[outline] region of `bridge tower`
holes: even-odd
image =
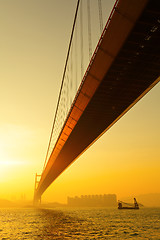
[[[39,199],[38,197],[37,199],[36,194],[37,187],[40,181],[41,175],[40,175],[36,173],[35,178],[34,192],[34,196],[33,203],[34,205],[41,204],[41,195]]]

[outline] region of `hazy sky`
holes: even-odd
[[[0,108],[1,112],[0,123],[0,198],[16,199],[20,199],[21,194],[25,194],[28,199],[32,199],[33,195],[35,173],[41,173],[46,153],[60,86],[74,15],[77,0],[0,0],[0,29],[1,33],[0,42]],[[160,87],[156,86],[142,99],[136,105],[77,160],[54,182],[44,194],[43,199],[53,201],[66,202],[67,196],[72,196],[84,194],[96,194],[113,193],[117,194],[119,198],[130,195],[159,192],[160,180],[159,176],[160,168],[160,110],[159,106],[160,100]],[[108,0],[108,7],[109,11],[114,2],[113,0]]]

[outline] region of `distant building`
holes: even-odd
[[[103,195],[81,195],[81,197],[76,197],[78,196],[71,198],[73,197],[68,197],[67,200],[67,205],[73,207],[116,207],[117,205],[117,196],[114,194],[105,194]]]

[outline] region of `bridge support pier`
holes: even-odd
[[[41,196],[40,198],[36,199],[38,198],[34,198],[33,203],[34,206],[40,206],[41,204]]]

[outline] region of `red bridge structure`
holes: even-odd
[[[34,199],[35,202],[39,201],[43,193],[56,178],[104,133],[115,123],[131,108],[149,91],[159,82],[160,78],[160,0],[117,0],[109,18],[103,30],[96,48],[91,58],[87,69],[66,117],[56,141],[48,158],[39,181],[35,188]],[[80,1],[78,1],[76,11],[78,11],[78,5]]]

